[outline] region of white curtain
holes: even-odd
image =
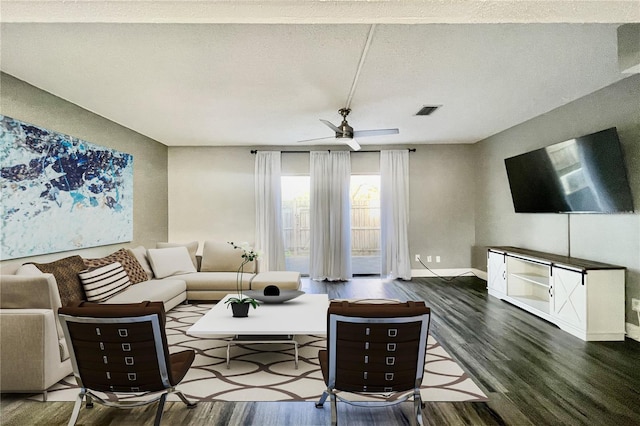
[[[255,170],[256,241],[255,249],[260,251],[261,255],[258,259],[260,271],[279,270],[285,270],[284,239],[282,229],[281,206],[281,153],[277,151],[260,151],[256,153]]]
[[[311,189],[310,212],[310,277],[315,280],[343,281],[352,278],[351,268],[350,207],[350,195],[349,191],[351,170],[349,151],[330,152],[322,151],[311,151],[310,156],[310,179]]]
[[[381,276],[394,279],[399,278],[406,280],[411,279],[411,273],[408,236],[409,210],[409,150],[383,150],[380,155],[381,197],[381,260],[382,265]]]

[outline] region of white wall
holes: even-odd
[[[612,127],[617,127],[626,161],[636,211],[640,212],[640,75],[635,75],[543,115],[507,130],[478,143],[475,148],[478,160],[476,186],[476,212],[475,233],[478,254],[474,257],[474,265],[478,268],[486,269],[486,257],[482,256],[487,245],[508,245],[564,255],[570,254],[574,257],[626,266],[626,303],[627,321],[637,325],[636,313],[630,310],[631,298],[640,298],[640,214],[614,214],[610,215],[592,214],[577,215],[555,214],[515,214],[513,206],[503,159],[551,144]]]

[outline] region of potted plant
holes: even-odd
[[[236,283],[237,297],[231,297],[226,301],[227,307],[231,306],[234,317],[247,317],[250,306],[253,306],[254,310],[259,304],[258,300],[248,297],[244,297],[242,286],[242,279],[245,265],[257,259],[259,254],[245,243],[237,245],[233,242],[228,242],[235,249],[239,249],[243,251],[242,260],[237,272],[236,279]]]

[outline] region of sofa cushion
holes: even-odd
[[[132,284],[134,284],[145,281],[149,279],[146,273],[138,261],[133,255],[123,248],[107,256],[100,258],[84,259],[84,262],[88,268],[94,268],[111,264],[115,262],[119,262],[127,273]]]
[[[129,287],[124,291],[119,293],[113,297],[104,302],[108,304],[117,303],[136,303],[144,301],[159,301],[166,302],[182,294],[186,294],[186,283],[181,279],[168,278],[161,280],[155,279],[136,284]]]
[[[129,277],[123,267],[119,262],[115,262],[107,265],[82,271],[79,274],[86,296],[87,301],[94,302],[100,302],[105,301],[120,292],[124,290],[132,284]]]
[[[58,344],[60,355],[61,362],[62,361],[64,361],[70,358],[70,355],[68,347],[66,343],[66,339],[63,337],[58,340]]]
[[[29,263],[21,265],[17,270],[16,269],[15,275],[26,276],[30,276],[41,275],[44,273],[33,264]]]
[[[50,263],[33,263],[41,272],[53,274],[55,276],[62,306],[65,306],[75,301],[85,300],[85,294],[78,273],[86,268],[84,261],[79,255],[75,255],[54,261]]]
[[[202,261],[200,270],[204,272],[237,272],[244,259],[242,257],[243,251],[239,249],[235,249],[232,245],[226,242],[208,240],[204,242],[202,256]],[[243,269],[245,273],[255,273],[257,266],[255,260],[244,265]]]
[[[236,293],[236,280],[237,276],[236,272],[198,272],[196,273],[180,275],[179,278],[185,281],[187,290],[191,291],[208,290],[220,290],[227,291],[230,293]],[[242,287],[244,291],[250,289],[250,284],[255,274],[248,273],[244,273],[242,279]]]
[[[185,246],[176,247],[157,249],[148,249],[148,255],[155,277],[159,279],[171,276],[196,272],[196,268],[192,262],[189,254]]]
[[[149,262],[147,255],[147,249],[143,246],[137,246],[139,247],[131,248],[127,249],[130,254],[134,256],[146,274],[149,280],[153,278],[153,271]]]
[[[192,241],[194,242],[184,243],[158,242],[155,247],[159,249],[165,248],[186,247],[189,254],[192,262],[197,271],[198,265],[197,256],[197,252],[199,244],[198,241]]]

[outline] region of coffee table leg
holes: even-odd
[[[298,358],[299,360],[298,342],[294,339],[295,335],[288,335],[287,339],[279,340],[272,340],[267,338],[263,340],[256,337],[250,338],[246,338],[249,336],[244,336],[236,335],[233,339],[227,343],[226,359],[226,363],[227,369],[230,369],[230,346],[236,342],[240,340],[245,343],[254,344],[258,343],[262,344],[271,343],[293,343],[295,352],[295,369],[298,369]]]

